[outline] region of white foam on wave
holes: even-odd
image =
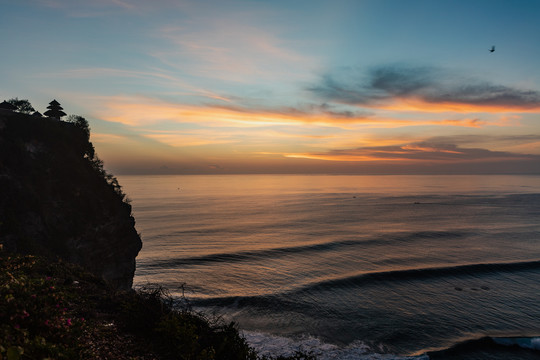
[[[502,345],[511,346],[516,345],[520,347],[535,350],[540,350],[540,337],[527,337],[519,338],[492,338],[496,343]]]
[[[369,346],[360,341],[356,341],[343,348],[333,344],[326,343],[315,337],[311,336],[306,336],[296,339],[256,332],[243,331],[243,334],[248,344],[257,350],[261,355],[272,356],[291,356],[297,351],[302,351],[307,353],[312,352],[320,360],[429,360],[428,355],[423,355],[410,357],[406,357],[388,354],[382,354],[374,352]]]

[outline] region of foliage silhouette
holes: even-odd
[[[0,359],[91,359],[140,360],[144,359],[225,360],[315,360],[315,355],[300,352],[288,357],[259,356],[240,334],[234,323],[227,323],[192,310],[188,303],[174,298],[162,286],[150,284],[135,291],[119,292],[113,290],[101,279],[86,272],[80,267],[61,261],[54,261],[36,256],[21,256],[0,251],[0,296],[3,300],[0,304]]]
[[[73,124],[77,127],[81,129],[85,133],[87,140],[90,138],[90,130],[88,121],[83,117],[78,115],[69,115],[66,121]]]
[[[98,158],[93,145],[89,140],[90,138],[90,129],[88,121],[84,117],[77,115],[69,115],[66,122],[73,124],[83,132],[87,142],[87,144],[83,157],[89,161],[93,168],[121,198],[123,200],[127,202],[128,201],[124,192],[116,177],[109,173],[104,168],[104,164],[102,160]]]
[[[25,114],[30,114],[34,112],[35,110],[29,101],[30,100],[24,99],[19,99],[17,97],[7,100],[7,102],[17,107],[16,111]]]

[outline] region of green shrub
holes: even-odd
[[[14,360],[25,359],[171,359],[194,360],[315,360],[313,354],[299,352],[289,357],[259,357],[240,334],[235,323],[226,323],[218,318],[210,318],[191,309],[187,300],[179,301],[171,296],[164,288],[158,285],[149,285],[136,291],[118,292],[111,290],[104,281],[86,272],[77,266],[60,261],[51,262],[38,257],[8,254],[0,250],[0,341],[0,359]]]
[[[22,355],[26,358],[43,358],[70,359],[78,357],[80,349],[77,341],[85,325],[85,319],[76,314],[66,297],[62,284],[55,278],[48,276],[34,277],[32,272],[36,266],[36,259],[32,256],[1,256],[0,261],[0,268],[4,269],[0,276],[0,324],[1,354],[9,359],[18,359],[17,354]]]
[[[207,359],[240,360],[255,360],[257,357],[255,352],[240,335],[234,323],[225,324],[218,320],[211,320],[193,311],[187,305],[181,306],[177,304],[187,304],[185,300],[181,302],[175,301],[163,287],[150,284],[127,296],[121,305],[122,313],[121,317],[124,329],[135,332],[140,336],[153,339],[153,343],[157,347],[156,351],[174,359],[199,360]]]

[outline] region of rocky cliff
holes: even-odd
[[[5,250],[29,254],[40,254],[54,258],[59,257],[67,261],[79,264],[108,281],[116,288],[131,288],[135,267],[135,259],[142,245],[140,238],[135,229],[135,222],[131,214],[131,206],[126,202],[115,179],[104,172],[99,161],[94,155],[92,144],[88,141],[88,133],[75,124],[0,110],[0,242]]]

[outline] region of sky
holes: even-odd
[[[350,0],[241,1],[127,0],[0,0],[0,101],[16,97],[29,100],[42,114],[53,98],[61,103],[66,113],[83,116],[90,122],[91,140],[106,169],[115,174],[220,174],[243,173],[405,174],[489,174],[540,173],[540,1],[534,0]]]

